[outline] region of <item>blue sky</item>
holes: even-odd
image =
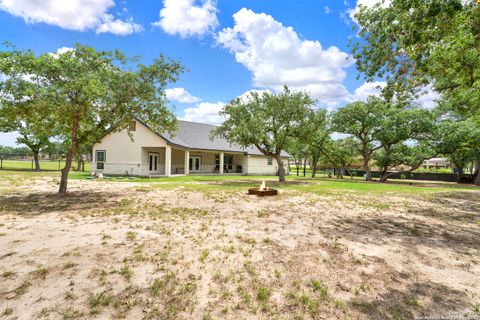
[[[161,53],[183,63],[189,70],[167,92],[178,118],[202,122],[217,123],[222,120],[217,116],[218,110],[230,100],[251,90],[279,90],[284,83],[296,90],[308,90],[317,101],[319,106],[333,109],[355,99],[363,99],[367,94],[376,90],[376,84],[366,84],[361,80],[356,80],[357,73],[349,52],[348,41],[356,35],[350,13],[360,4],[355,0],[243,0],[163,0],[152,1],[102,0],[93,1],[81,0],[64,1],[60,0],[0,0],[0,41],[8,41],[23,49],[31,48],[37,53],[54,52],[61,48],[71,47],[78,42],[103,50],[120,49],[129,56],[140,55],[146,64]],[[0,134],[0,144],[11,145],[15,144],[15,134]],[[357,0],[369,4],[376,1]]]

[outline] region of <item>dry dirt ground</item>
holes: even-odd
[[[127,182],[70,181],[70,195],[62,200],[50,195],[58,188],[56,178],[37,178],[22,182],[0,181],[0,319],[108,319],[115,318],[138,319],[410,319],[439,316],[457,316],[461,319],[478,319],[480,305],[480,193],[473,191],[454,191],[438,194],[418,195],[341,193],[320,195],[285,190],[276,198],[259,198],[246,195],[244,191],[214,192],[186,191],[179,188],[168,190]]]

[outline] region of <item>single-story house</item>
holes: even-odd
[[[210,133],[216,126],[179,120],[177,131],[172,135],[167,133],[155,131],[137,118],[130,126],[132,140],[126,130],[109,133],[93,146],[93,157],[91,167],[92,174],[101,173],[108,175],[159,176],[198,174],[232,174],[255,175],[277,175],[279,166],[274,158],[265,156],[254,146],[243,148],[220,138],[210,139]],[[284,165],[287,175],[289,170],[288,163],[288,154],[282,151],[281,155],[284,160]]]

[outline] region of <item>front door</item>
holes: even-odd
[[[149,171],[152,172],[158,172],[158,156],[160,156],[156,153],[149,153]]]
[[[201,157],[193,156],[192,155],[189,159],[189,171],[192,172],[199,172],[200,170],[201,161]]]

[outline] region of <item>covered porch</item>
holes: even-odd
[[[149,177],[160,176],[185,175],[194,174],[227,175],[238,175],[243,174],[246,167],[247,156],[241,153],[228,153],[217,151],[195,150],[189,150],[168,145],[165,147],[142,147],[142,155],[141,174]]]

